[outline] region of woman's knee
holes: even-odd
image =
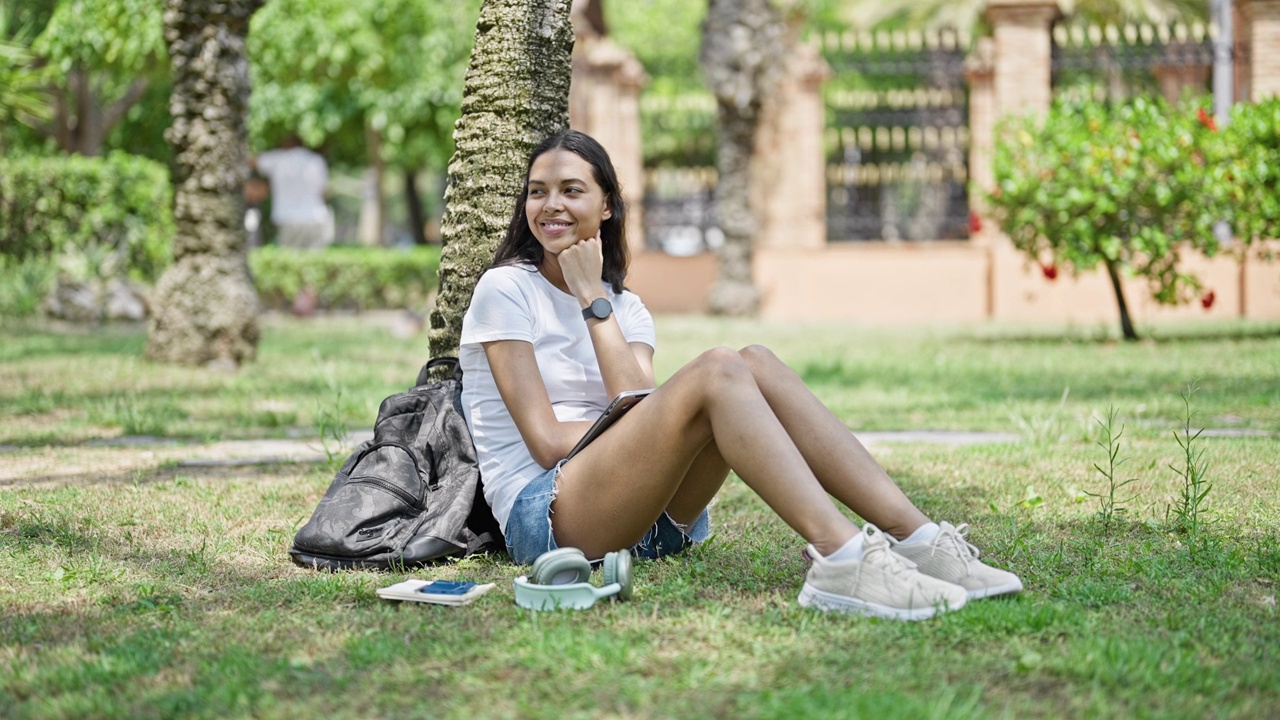
[[[754,344],[743,348],[737,353],[754,373],[766,369],[779,367],[784,365],[774,352],[766,346]]]
[[[700,406],[741,388],[755,388],[751,371],[737,351],[727,347],[716,347],[705,351],[687,363],[663,386],[680,387],[680,394],[690,399],[701,398],[698,402]]]
[[[744,358],[739,352],[727,347],[715,347],[704,352],[690,363],[690,367],[698,377],[699,382],[708,387],[714,387],[723,384],[735,385],[750,379],[751,373]]]

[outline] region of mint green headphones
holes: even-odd
[[[543,554],[536,559],[529,575],[515,578],[515,599],[518,606],[538,610],[569,609],[583,609],[591,607],[597,599],[613,596],[624,600],[630,598],[632,593],[632,564],[630,552],[624,551],[606,553],[602,563],[604,585],[598,588],[588,583],[593,568],[582,551],[576,548],[560,548]]]

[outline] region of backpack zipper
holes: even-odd
[[[406,491],[378,477],[366,476],[354,478],[349,478],[349,484],[357,484],[357,483],[374,485],[398,497],[416,510],[422,510],[421,501],[415,498]]]

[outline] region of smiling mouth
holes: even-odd
[[[566,221],[553,220],[542,222],[542,228],[553,231],[567,229],[572,224]]]

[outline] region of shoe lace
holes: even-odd
[[[887,542],[869,542],[864,548],[864,563],[879,565],[895,576],[904,577],[914,571],[917,566],[914,562],[896,553],[892,552]],[[867,534],[872,535],[872,531]]]
[[[970,562],[980,557],[980,550],[966,540],[969,529],[967,522],[953,528],[943,528],[936,536],[932,542],[932,552],[936,552],[941,548],[944,552],[951,551],[957,556],[968,566]]]

